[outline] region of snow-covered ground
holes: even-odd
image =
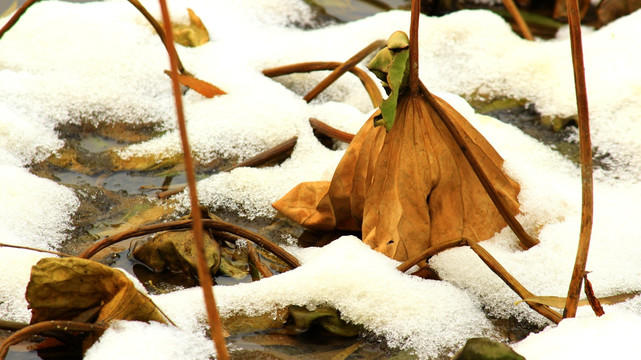
[[[358,80],[346,75],[309,105],[300,97],[325,74],[299,74],[275,80],[262,76],[262,69],[304,61],[343,61],[374,40],[387,38],[393,31],[409,29],[409,12],[393,11],[350,23],[303,31],[293,24],[312,24],[312,13],[302,0],[171,1],[171,10],[176,21],[187,21],[186,7],[192,8],[208,28],[212,40],[199,48],[178,48],[184,66],[193,74],[222,88],[228,95],[207,99],[190,90],[184,100],[194,156],[206,161],[219,156],[247,158],[293,136],[300,139],[291,157],[280,166],[259,169],[241,168],[212,176],[198,183],[201,201],[213,209],[231,210],[249,218],[275,215],[270,205],[301,181],[329,180],[344,150],[325,149],[314,137],[307,119],[315,117],[345,131],[355,132],[374,110]],[[1,242],[52,249],[60,245],[78,202],[71,190],[29,173],[25,167],[62,147],[53,127],[64,122],[152,122],[173,130],[175,118],[169,80],[163,72],[169,65],[163,46],[142,16],[127,2],[118,0],[78,5],[55,1],[37,3],[0,41],[0,229]],[[490,97],[526,98],[541,114],[567,117],[576,113],[569,41],[563,36],[555,40],[528,42],[515,35],[501,18],[487,11],[463,11],[439,18],[422,16],[420,31],[420,67],[422,82],[454,105],[505,157],[505,170],[521,184],[522,224],[542,242],[528,251],[519,251],[515,236],[507,229],[481,244],[535,295],[566,295],[578,238],[580,211],[580,183],[578,167],[514,127],[476,113],[459,95],[481,94]],[[401,348],[409,347],[425,358],[461,345],[469,337],[495,333],[482,310],[498,318],[512,317],[543,325],[547,321],[523,304],[513,305],[518,298],[467,248],[452,249],[433,258],[431,263],[445,282],[419,280],[395,271],[396,263],[370,250],[354,238],[345,237],[321,249],[293,249],[304,265],[298,269],[257,283],[215,287],[221,313],[268,313],[283,305],[333,305],[346,317]],[[637,226],[641,221],[641,69],[641,12],[637,12],[583,36],[593,144],[612,158],[611,169],[596,172],[594,229],[588,268],[597,297],[641,290],[641,242]],[[142,350],[146,358],[203,358],[214,351],[204,335],[204,312],[199,289],[189,289],[153,298],[181,327],[181,331],[157,324],[118,323],[86,354],[89,359],[113,358],[115,348],[128,349],[123,358]],[[528,359],[590,358],[604,347],[628,358],[636,355],[632,336],[641,330],[639,297],[605,308],[606,315],[600,318],[581,308],[578,319],[566,320],[514,345]],[[28,322],[29,315],[23,295],[31,267],[41,255],[0,247],[0,318]],[[152,153],[172,157],[180,148],[175,130],[157,138],[123,149],[121,157]],[[156,1],[143,2],[154,15],[159,13]]]

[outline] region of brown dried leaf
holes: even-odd
[[[399,261],[403,261],[422,252],[426,249],[454,239],[467,238],[478,241],[487,239],[507,225],[445,125],[423,95],[411,96],[406,92],[399,97],[395,125],[386,133],[385,128],[374,128],[371,119],[364,124],[351,143],[336,170],[331,182],[301,183],[272,206],[297,222],[311,229],[326,230],[337,229],[362,231],[363,240],[373,248]],[[467,151],[472,152],[506,204],[510,213],[517,214],[519,206],[517,199],[519,185],[502,172],[503,160],[482,135],[444,100],[436,98],[450,120],[463,136]]]
[[[150,299],[136,289],[134,285],[123,272],[90,260],[75,258],[44,258],[32,267],[31,278],[26,291],[26,298],[32,311],[31,324],[48,320],[72,320],[87,310],[96,307],[101,307],[96,320],[106,322],[116,319],[124,320],[155,321],[166,323],[166,320]]]
[[[133,253],[134,257],[144,263],[155,271],[159,272],[165,270],[170,270],[174,272],[181,272],[193,275],[197,275],[197,259],[194,246],[195,242],[193,233],[192,229],[181,231],[169,231],[160,233],[142,245],[136,248]],[[206,232],[202,234],[205,247],[205,257],[212,276],[216,274],[221,263],[221,255],[218,243]]]
[[[597,11],[597,15],[600,25],[604,25],[609,23],[620,17],[627,15],[641,8],[641,0],[603,0],[599,5]]]
[[[187,25],[183,24],[172,24],[172,28],[175,42],[188,47],[195,47],[203,45],[209,41],[209,35],[207,30],[201,20],[193,11],[194,10],[188,8],[187,10],[189,17],[191,23]]]

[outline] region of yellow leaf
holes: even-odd
[[[172,29],[175,41],[175,42],[188,47],[195,47],[203,45],[209,41],[209,35],[207,30],[201,20],[193,11],[194,10],[187,8],[190,21],[189,25],[181,24],[172,24]]]

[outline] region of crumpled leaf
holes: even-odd
[[[326,231],[335,229],[362,232],[363,241],[379,252],[400,261],[404,261],[423,252],[430,247],[465,237],[477,241],[486,240],[507,225],[446,126],[422,92],[412,96],[409,92],[401,92],[398,101],[395,124],[388,132],[381,127],[374,127],[372,121],[367,121],[353,139],[340,162],[331,181],[301,183],[272,205],[275,209],[307,228]],[[509,212],[517,215],[519,207],[517,200],[519,185],[502,172],[503,159],[480,133],[461,115],[445,101],[435,96],[435,100],[461,134],[467,150],[478,159],[480,166],[504,201]],[[378,110],[372,117],[380,116]]]
[[[181,272],[193,275],[197,274],[197,259],[194,245],[195,241],[192,229],[178,231],[168,231],[160,233],[135,249],[132,255],[138,260],[142,262],[157,272],[168,270],[175,272]],[[219,245],[208,232],[203,232],[203,238],[205,249],[205,257],[212,276],[217,273],[221,263],[221,254]]]
[[[391,35],[388,40],[387,47],[381,50],[369,63],[368,67],[383,83],[385,89],[389,96],[382,103],[380,107],[381,115],[374,117],[374,126],[384,125],[388,132],[393,125],[395,120],[397,104],[399,94],[406,85],[408,80],[409,70],[409,39],[405,33],[398,31]]]
[[[167,323],[165,318],[149,298],[137,290],[131,280],[121,271],[90,260],[78,258],[44,258],[32,267],[31,276],[26,293],[26,298],[32,313],[31,324],[48,320],[73,320],[88,310],[96,307],[100,308],[96,322],[106,322],[117,319],[122,320],[153,321]]]
[[[327,307],[319,307],[312,311],[305,309],[307,308],[291,305],[293,306],[289,306],[289,315],[293,320],[295,328],[294,330],[298,333],[307,331],[315,323],[323,327],[324,329],[333,334],[345,337],[350,337],[358,335],[360,328],[359,326],[352,323],[347,322],[340,318],[340,314],[337,310]]]
[[[189,16],[190,22],[188,25],[184,24],[172,24],[172,28],[175,42],[188,47],[195,47],[203,45],[209,41],[209,36],[208,31],[200,19],[193,11],[194,10],[188,8],[187,11]]]

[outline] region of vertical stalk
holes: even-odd
[[[593,221],[593,189],[592,166],[592,157],[588,107],[582,46],[578,0],[566,0],[570,34],[578,112],[578,117],[580,148],[580,162],[582,185],[582,211],[579,243],[576,258],[563,315],[565,319],[575,317],[582,283],[585,272]]]
[[[412,0],[411,9],[411,13],[410,34],[409,38],[410,42],[409,56],[410,60],[409,89],[411,95],[414,96],[418,94],[419,86],[419,74],[418,39],[418,34],[420,14],[420,0]]]
[[[191,213],[193,220],[193,229],[195,240],[195,247],[197,258],[197,270],[204,297],[210,328],[211,337],[215,344],[218,358],[225,360],[229,358],[222,330],[222,323],[216,305],[213,292],[213,283],[206,263],[204,250],[202,217],[197,196],[193,161],[187,135],[182,102],[182,95],[179,84],[176,53],[167,5],[165,0],[159,0],[162,13],[164,30],[167,42],[166,43],[170,62],[172,85],[176,106],[176,110],[181,139],[182,148],[184,155],[185,170],[190,194]]]

